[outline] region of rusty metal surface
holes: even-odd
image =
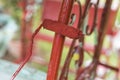
[[[32,68],[25,67],[23,70],[22,68],[22,70],[15,80],[46,80],[46,73],[43,72]],[[2,79],[3,80],[10,80],[11,77],[14,72],[18,67],[18,65],[12,63],[7,61],[1,60],[0,61],[0,66],[1,64],[0,69],[0,80]]]

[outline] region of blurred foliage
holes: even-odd
[[[120,7],[119,9],[119,13],[118,11],[117,17],[120,23]]]
[[[16,21],[19,25],[20,23],[20,19],[22,14],[22,10],[21,9],[18,5],[18,3],[21,1],[19,0],[0,0],[0,1],[2,4],[5,10],[12,15],[12,16]]]
[[[1,1],[4,3],[6,7],[12,7],[17,8],[18,7],[17,4],[20,0],[0,0]]]
[[[119,11],[118,11],[115,24],[117,28],[118,27],[120,30],[120,8],[119,6]]]

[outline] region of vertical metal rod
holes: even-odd
[[[57,80],[58,74],[58,70],[60,62],[62,52],[63,48],[63,44],[64,44],[65,37],[57,33],[55,33],[54,42],[53,40],[53,45],[52,49],[51,56],[49,64],[47,76],[47,80]],[[62,6],[61,9],[59,16],[59,17],[58,21],[65,24],[68,24],[69,19],[72,8],[74,1],[75,0],[63,0]]]

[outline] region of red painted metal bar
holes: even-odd
[[[56,33],[55,36],[53,43],[52,51],[51,56],[51,58],[49,64],[47,76],[47,80],[57,80],[58,72],[59,68],[58,70],[59,67],[61,56],[62,51],[65,38],[65,37],[61,35]],[[69,18],[72,8],[74,0],[63,0],[62,6],[61,9],[59,16],[59,17],[58,21],[65,24],[68,24]]]

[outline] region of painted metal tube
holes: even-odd
[[[54,42],[53,40],[53,45],[52,49],[51,56],[49,64],[47,76],[47,80],[57,80],[58,74],[58,70],[60,62],[62,52],[64,43],[65,37],[59,34],[55,33]],[[61,9],[59,16],[59,17],[58,21],[65,24],[68,24],[69,19],[72,8],[74,1],[75,0],[63,0],[62,6]]]

